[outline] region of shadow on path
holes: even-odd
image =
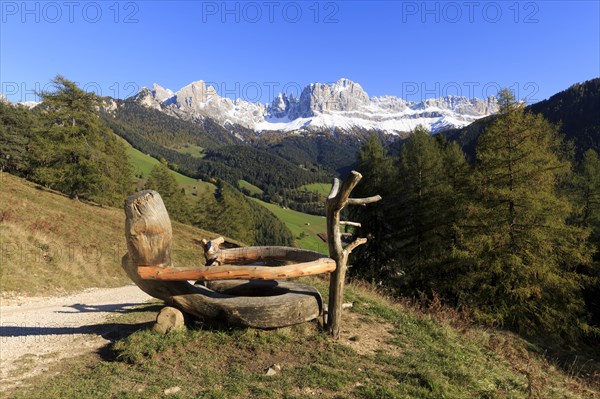
[[[127,303],[123,304],[112,304],[96,305],[76,304],[65,307],[74,309],[76,311],[58,311],[54,313],[62,313],[71,314],[80,312],[81,313],[108,312],[106,313],[130,313],[147,311],[148,308],[144,307],[140,307],[140,305],[144,305],[144,303]]]
[[[31,326],[4,324],[0,327],[0,340],[4,343],[8,342],[8,337],[16,337],[24,341],[30,339],[40,343],[49,342],[47,343],[62,341],[71,337],[74,339],[79,335],[91,334],[100,336],[105,339],[112,341],[120,339],[143,327],[152,325],[153,321],[133,324],[121,323],[109,323],[95,324],[75,327],[63,326],[58,327],[48,326]]]

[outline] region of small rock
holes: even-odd
[[[277,374],[277,372],[272,368],[268,368],[267,373],[266,371],[266,376],[273,376]]]
[[[273,365],[267,369],[266,376],[272,376],[276,375],[280,370],[281,372],[281,366],[277,364],[275,364]]]
[[[182,312],[175,308],[171,307],[164,307],[159,313],[157,317],[156,322],[152,329],[160,333],[165,334],[171,331],[176,331],[181,330],[185,328],[184,317]]]
[[[181,391],[181,387],[177,386],[176,386],[164,390],[164,394],[167,395],[171,395],[176,393],[180,391]]]

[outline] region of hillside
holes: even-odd
[[[327,252],[327,248],[317,235],[326,231],[325,221],[323,217],[303,213],[289,209],[285,209],[277,205],[264,202],[255,198],[255,202],[266,208],[290,229],[296,239],[295,244],[299,247],[306,249],[316,250],[320,252]],[[191,202],[204,193],[214,193],[216,188],[214,184],[193,179],[171,170],[171,172],[180,186],[185,189]],[[137,185],[142,187],[144,181],[154,166],[159,164],[158,160],[137,150],[128,145],[128,156],[134,167],[137,176],[143,176]],[[320,183],[314,183],[300,187],[300,189],[326,196],[330,188],[330,184]],[[246,190],[248,194],[259,195],[263,193],[261,189],[241,179],[238,183],[242,190]]]
[[[0,278],[2,295],[6,296],[13,292],[29,295],[51,295],[76,291],[90,287],[116,287],[130,282],[120,268],[120,259],[126,252],[123,230],[124,214],[121,209],[95,206],[84,202],[72,200],[62,195],[6,173],[0,173],[0,233],[1,247]],[[180,264],[198,264],[204,261],[197,241],[205,237],[215,237],[216,234],[174,222],[174,259]]]
[[[142,187],[145,181],[150,174],[152,168],[161,163],[158,160],[128,145],[128,157],[130,162],[134,168],[135,174],[139,179],[138,186]],[[207,192],[212,193],[216,190],[214,184],[197,180],[171,170],[171,172],[179,185],[184,188],[187,194],[195,196]]]
[[[141,330],[95,353],[53,363],[49,371],[24,383],[15,391],[2,393],[6,397],[24,398],[107,397],[163,397],[165,390],[179,386],[178,398],[210,397],[301,398],[309,396],[328,398],[593,398],[598,396],[598,363],[586,356],[548,352],[546,348],[502,331],[480,328],[469,323],[464,315],[433,302],[424,309],[409,303],[394,303],[364,285],[350,284],[345,299],[354,306],[346,311],[341,341],[332,343],[316,322],[270,331],[234,329],[216,325],[199,324],[185,332],[161,336],[146,329],[157,314],[156,303],[111,320],[122,331]],[[3,172],[0,176],[0,228],[2,259],[0,266],[2,294],[5,298],[15,291],[30,295],[55,295],[91,287],[112,287],[130,283],[119,267],[120,258],[125,252],[122,229],[124,217],[120,209],[100,207],[73,200]],[[174,223],[174,260],[179,264],[201,263],[197,240],[215,234]],[[327,281],[314,278],[307,281],[327,296]],[[282,366],[276,377],[265,377],[265,370],[274,364]]]
[[[148,329],[160,306],[155,303],[111,320],[111,324],[120,326],[120,331],[140,330],[96,353],[58,363],[41,375],[22,384],[18,390],[5,393],[10,398],[164,398],[319,398],[466,399],[497,398],[584,399],[597,397],[599,385],[592,380],[599,365],[586,357],[557,358],[536,344],[499,330],[483,329],[469,324],[461,314],[447,309],[434,302],[425,310],[417,305],[393,303],[368,287],[350,284],[345,299],[354,306],[345,312],[341,340],[333,342],[315,322],[269,331],[230,328],[213,324],[197,324],[184,331],[161,335]],[[326,281],[315,278],[307,281],[326,294]],[[272,377],[266,371],[275,365],[281,367]]]
[[[266,208],[285,224],[287,228],[291,231],[295,238],[295,243],[298,247],[324,253],[328,252],[327,244],[320,239],[317,234],[322,233],[326,233],[326,220],[323,216],[310,215],[293,210],[280,207],[279,205],[268,203],[255,198],[251,198],[252,200]]]
[[[575,84],[565,90],[554,95],[549,98],[528,107],[530,111],[537,114],[541,113],[549,122],[560,124],[566,139],[574,141],[578,159],[590,147],[600,152],[600,78],[580,83]]]
[[[328,174],[316,168],[310,170],[299,163],[295,163],[273,152],[248,145],[236,137],[237,133],[227,131],[208,120],[198,123],[182,120],[153,109],[149,109],[130,101],[114,103],[112,111],[102,113],[103,121],[116,133],[137,149],[158,159],[163,158],[187,176],[208,180],[212,178],[220,178],[235,186],[242,179],[262,189],[277,192],[289,187],[296,187],[303,184],[329,180]],[[199,148],[203,149],[200,157]]]

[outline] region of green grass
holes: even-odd
[[[326,232],[326,221],[324,217],[306,214],[289,209],[285,209],[277,205],[268,203],[255,198],[250,198],[268,209],[288,227],[296,239],[296,245],[301,248],[312,250],[323,253],[328,253],[327,244],[320,239],[317,234]]]
[[[159,161],[153,158],[130,146],[128,146],[127,151],[129,159],[132,164],[134,168],[134,173],[142,175],[146,177],[149,175],[153,167],[159,164]]]
[[[263,190],[256,186],[244,180],[239,180],[238,183],[241,188],[245,188],[246,189],[252,194],[254,194],[258,195],[263,194]]]
[[[141,174],[144,180],[149,175],[153,167],[160,163],[158,160],[150,156],[145,154],[130,146],[128,146],[128,155],[130,161],[134,167],[135,173],[137,175]],[[191,195],[193,193],[200,194],[206,192],[214,192],[215,188],[213,184],[207,182],[199,181],[171,170],[171,172],[180,186],[186,190],[186,194]]]
[[[310,183],[312,184],[307,184],[299,187],[298,189],[301,190],[305,190],[310,192],[314,192],[326,197],[329,195],[331,188],[331,184],[327,183]]]
[[[586,383],[563,372],[537,352],[529,351],[527,342],[505,332],[485,330],[469,325],[456,328],[413,307],[391,303],[368,288],[348,285],[347,300],[353,300],[354,307],[344,313],[342,338],[336,343],[314,322],[268,331],[229,328],[215,325],[198,324],[185,331],[161,335],[148,329],[144,323],[151,321],[156,311],[156,305],[148,305],[154,311],[138,312],[134,319],[116,319],[116,323],[132,323],[143,328],[110,347],[114,360],[104,360],[93,356],[63,361],[52,369],[7,395],[14,398],[162,398],[166,389],[178,387],[180,391],[167,397],[180,398],[331,398],[466,399],[591,398],[598,393],[592,386],[590,380]],[[281,365],[281,371],[271,378],[265,375],[266,369],[275,364]],[[325,291],[325,281],[314,278],[307,281]]]
[[[187,144],[183,147],[174,149],[177,151],[184,154],[188,154],[196,158],[203,158],[205,154],[204,153],[204,149],[203,147]]]
[[[49,295],[76,291],[92,287],[112,287],[121,286],[131,282],[120,267],[121,258],[127,251],[123,232],[124,216],[122,209],[96,206],[80,201],[72,200],[61,194],[42,188],[35,184],[5,173],[0,173],[0,260],[0,284],[3,294],[14,292],[27,295]],[[173,258],[176,264],[196,264],[203,259],[197,240],[207,237],[215,237],[216,234],[173,222]]]

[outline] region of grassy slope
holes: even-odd
[[[204,153],[204,148],[199,146],[191,145],[186,145],[180,148],[175,148],[175,150],[181,153],[190,155],[197,158],[203,158],[205,154]]]
[[[307,249],[315,250],[321,252],[327,252],[326,245],[315,235],[318,233],[326,232],[325,219],[321,217],[306,214],[288,209],[284,209],[279,206],[267,203],[254,198],[251,198],[271,211],[277,217],[285,223],[295,237],[299,237],[303,231],[306,236],[296,240],[297,246]],[[128,148],[130,160],[134,166],[136,174],[148,175],[152,169],[159,161],[129,146]],[[173,171],[171,171],[180,185],[186,189],[186,193],[190,194],[194,192],[201,193],[209,190],[214,193],[215,187],[212,183],[201,182]],[[263,193],[259,188],[241,179],[239,184],[252,192]],[[193,201],[197,198],[191,195],[189,200]]]
[[[544,351],[508,333],[470,326],[450,311],[439,311],[435,317],[406,305],[394,304],[367,288],[349,285],[345,300],[353,302],[354,307],[346,312],[341,342],[333,344],[314,322],[275,331],[232,329],[206,325],[180,333],[161,336],[145,329],[135,332],[99,357],[98,353],[58,363],[48,372],[30,381],[31,386],[2,396],[23,398],[109,397],[130,398],[160,398],[166,388],[177,386],[182,391],[169,397],[190,398],[280,398],[301,398],[309,396],[329,398],[595,398],[599,392],[573,375],[600,369],[598,362],[580,359],[564,371],[543,357]],[[98,207],[72,200],[7,174],[0,174],[0,267],[2,292],[17,290],[30,294],[46,295],[93,287],[110,287],[129,282],[120,269],[120,256],[125,253],[123,234],[123,212],[119,209]],[[200,262],[201,256],[196,240],[213,234],[174,223],[174,259],[178,265]],[[134,312],[112,321],[115,325],[136,324],[143,328],[156,316],[157,307],[146,312]],[[264,369],[276,363],[282,365],[282,372],[271,378],[264,376]],[[307,281],[327,293],[326,281],[314,278]],[[305,221],[305,215],[295,215],[297,224]],[[109,353],[117,355],[119,360],[110,359]],[[294,213],[274,210],[289,215]]]
[[[48,295],[79,290],[90,287],[111,287],[118,286],[131,282],[121,270],[120,259],[126,252],[123,230],[125,213],[120,209],[94,206],[81,202],[71,200],[62,195],[43,189],[32,183],[5,173],[0,173],[0,290],[3,295],[13,290],[28,295]],[[178,264],[196,264],[202,260],[200,248],[195,241],[215,234],[173,222],[174,238],[173,260]]]
[[[95,355],[64,362],[31,382],[34,387],[22,388],[7,397],[24,398],[163,398],[165,390],[175,387],[180,389],[169,398],[380,398],[457,399],[593,398],[598,392],[591,379],[584,381],[547,360],[536,347],[508,333],[474,327],[462,321],[458,314],[440,308],[431,316],[412,306],[393,304],[368,288],[350,285],[345,298],[355,306],[346,312],[341,340],[333,343],[315,322],[277,330],[267,331],[200,325],[186,331],[160,335],[146,328],[159,308],[149,304],[148,311],[131,313],[113,321],[119,325],[136,324],[141,329],[105,351],[104,360]],[[281,365],[281,371],[273,377],[266,377],[265,370],[275,364]],[[326,293],[325,281],[314,278],[308,281]],[[589,363],[583,366],[592,371],[599,363]],[[582,359],[571,370],[582,368]]]
[[[140,174],[146,177],[149,175],[153,167],[159,163],[159,161],[152,157],[143,153],[136,149],[128,145],[128,155],[130,161],[134,167],[135,173],[136,175]],[[195,193],[200,194],[207,191],[214,192],[215,187],[212,183],[198,181],[194,179],[174,171],[171,172],[181,187],[185,189],[187,194]]]
[[[241,188],[245,188],[246,189],[252,194],[259,194],[259,195],[263,193],[263,190],[256,186],[244,180],[239,180],[238,182]]]
[[[250,198],[265,207],[278,217],[289,229],[296,238],[296,245],[301,248],[308,249],[323,253],[328,253],[327,245],[316,234],[326,232],[326,222],[324,217],[306,214],[289,209],[284,209],[276,204],[270,204],[255,198]],[[302,232],[306,235],[302,238],[299,238]]]
[[[331,189],[331,184],[327,183],[310,183],[312,184],[307,184],[299,187],[300,190],[305,190],[310,192],[314,192],[326,197],[328,196]]]

